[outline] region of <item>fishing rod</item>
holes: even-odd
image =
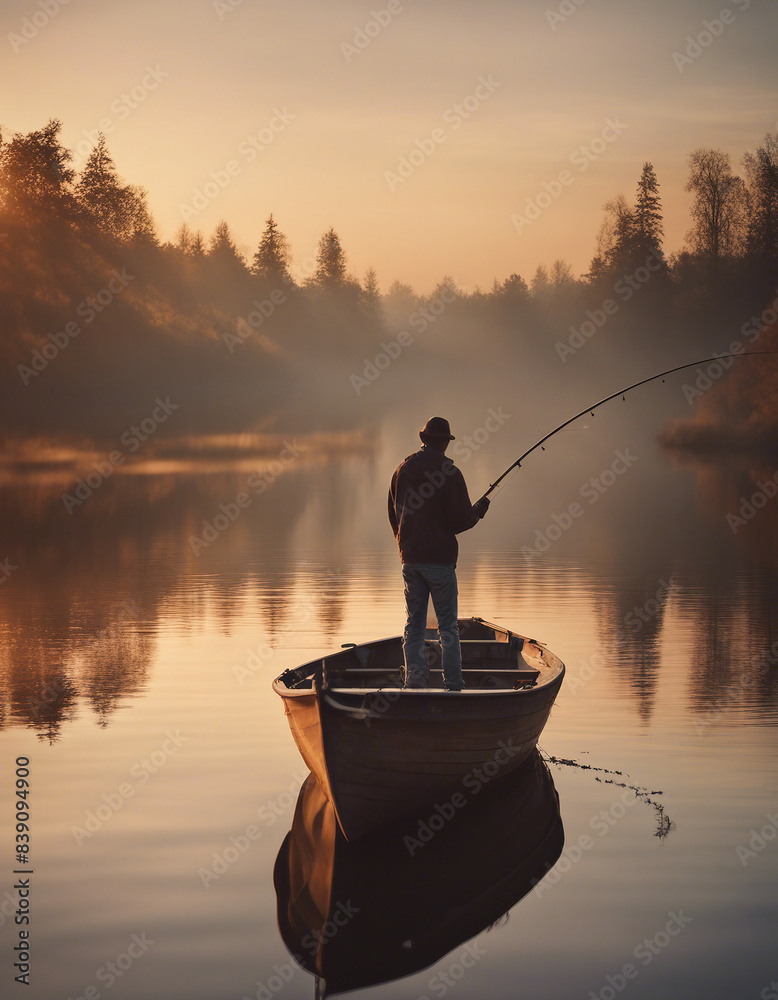
[[[561,424],[537,442],[506,469],[504,473],[493,483],[489,487],[480,499],[485,499],[505,478],[515,468],[521,467],[521,463],[533,452],[538,448],[543,446],[549,439],[588,412],[593,416],[596,409],[618,396],[624,397],[626,393],[640,386],[657,379],[662,378],[681,370],[703,364],[729,358],[737,359],[747,357],[778,354],[778,351],[762,351],[760,352],[746,352],[738,354],[725,354],[682,365],[644,379],[614,393],[585,408]]]

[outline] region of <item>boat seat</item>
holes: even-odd
[[[500,689],[512,689],[517,686],[532,685],[536,682],[540,672],[532,668],[501,669],[494,667],[483,667],[471,668],[463,665],[463,677],[466,688],[479,689],[489,688]],[[335,673],[329,672],[327,680],[330,687],[361,687],[370,688],[402,686],[402,667],[392,671],[384,668],[354,668]],[[441,669],[431,668],[429,674],[431,687],[443,687],[443,675]]]

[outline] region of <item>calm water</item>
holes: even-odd
[[[18,994],[39,1000],[90,997],[202,1000],[313,996],[314,979],[292,965],[277,928],[273,868],[306,773],[269,682],[284,669],[341,645],[399,632],[403,621],[399,564],[384,513],[385,482],[413,436],[379,439],[375,452],[318,460],[315,447],[289,466],[207,547],[191,544],[263,463],[224,472],[169,467],[110,479],[70,515],[59,499],[77,474],[63,471],[7,476],[0,487],[2,558],[15,567],[0,587],[0,752],[5,780],[0,785],[0,972],[3,995],[14,995],[14,841],[12,783],[16,756],[31,758],[31,987]],[[475,940],[477,958],[459,979],[467,939],[425,971],[359,993],[369,997],[544,998],[756,998],[778,975],[775,942],[778,925],[778,655],[778,500],[769,502],[734,534],[724,518],[774,470],[763,466],[681,468],[655,453],[652,429],[610,430],[595,439],[563,435],[554,459],[523,470],[497,497],[487,520],[461,542],[460,609],[507,625],[547,643],[568,665],[568,676],[540,743],[548,754],[624,773],[620,776],[551,764],[565,834],[565,852],[545,880]],[[460,463],[474,493],[507,464],[516,441],[501,430],[483,451]],[[415,883],[400,878],[384,892],[383,921],[407,914]],[[647,789],[672,824],[661,838],[659,811],[611,780]],[[468,850],[489,853],[493,827],[477,822]],[[611,472],[617,450],[639,457],[623,474]],[[574,501],[584,512],[555,531]],[[447,871],[455,883],[461,868],[453,861]]]

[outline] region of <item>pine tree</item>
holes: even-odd
[[[530,287],[533,298],[539,299],[545,296],[550,290],[550,283],[548,273],[545,265],[539,264],[531,281]]]
[[[142,187],[122,184],[102,133],[99,133],[97,144],[91,152],[81,173],[76,188],[76,197],[81,208],[89,220],[106,236],[115,240],[132,240],[157,244],[157,239],[153,220],[147,204],[147,193]]]
[[[454,278],[449,275],[444,275],[437,284],[430,295],[429,301],[434,302],[437,298],[447,305],[452,303],[463,294],[463,290],[459,288]]]
[[[383,315],[383,309],[381,301],[381,294],[375,269],[371,267],[366,272],[362,288],[363,298],[368,312],[373,318],[380,319]]]
[[[181,253],[187,256],[191,255],[193,239],[194,238],[190,228],[185,221],[179,228],[175,235],[175,246]]]
[[[289,281],[290,250],[286,236],[279,230],[272,213],[267,220],[265,231],[254,256],[251,270],[254,275],[275,283]]]
[[[104,133],[99,133],[97,143],[89,155],[79,178],[76,188],[76,196],[87,217],[104,235],[117,240],[125,239],[131,231],[132,197],[125,186],[121,184],[112,158],[108,150]]]
[[[206,255],[206,247],[204,237],[199,229],[193,236],[190,250],[191,256],[195,259],[203,259]]]
[[[328,232],[324,233],[320,239],[316,259],[316,270],[313,276],[313,283],[322,288],[339,288],[344,286],[346,282],[346,258],[338,236],[332,227]]]
[[[634,214],[635,239],[637,247],[641,253],[653,254],[658,257],[662,257],[663,224],[660,198],[658,192],[658,183],[652,163],[645,163],[637,189],[637,196]]]
[[[225,267],[244,266],[244,262],[234,242],[228,225],[226,221],[222,220],[217,224],[212,237],[208,255],[211,260]]]

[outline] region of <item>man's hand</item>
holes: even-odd
[[[490,505],[489,498],[483,497],[477,501],[473,506],[473,508],[478,515],[479,519],[482,519],[485,515]]]

